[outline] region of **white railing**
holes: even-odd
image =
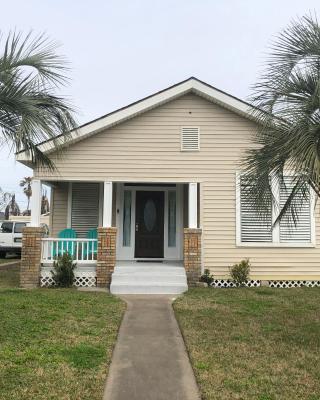
[[[76,263],[95,263],[97,258],[97,239],[71,239],[49,238],[43,238],[42,242],[41,263],[52,263],[60,256],[67,252],[73,257]]]

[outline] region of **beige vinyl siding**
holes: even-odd
[[[254,123],[234,113],[193,94],[188,94],[77,143],[71,146],[65,151],[64,158],[55,161],[60,174],[50,176],[37,174],[44,179],[59,180],[100,181],[104,180],[138,182],[199,182],[201,190],[201,225],[203,229],[203,253],[204,267],[209,268],[216,277],[228,276],[228,266],[243,259],[249,257],[252,264],[252,276],[258,278],[282,279],[315,278],[320,276],[320,247],[312,248],[263,248],[236,247],[236,217],[235,196],[236,172],[239,168],[239,162],[245,149],[251,146],[250,135],[257,127]],[[183,126],[199,126],[201,147],[200,152],[180,152],[180,132]],[[319,234],[319,218],[316,225]]]
[[[52,191],[51,217],[51,221],[50,234],[53,236],[57,236],[60,231],[67,228],[68,208],[68,189],[69,185],[65,182],[57,182]]]

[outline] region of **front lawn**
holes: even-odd
[[[106,293],[96,292],[80,292],[74,289],[46,289],[24,290],[6,288],[0,290],[0,400],[36,400],[40,399],[87,400],[101,399],[113,348],[125,306],[120,300]]]
[[[193,289],[183,296],[177,299],[173,306],[180,325],[203,398],[208,399],[283,400],[281,399],[299,400],[303,399],[312,400],[320,399],[320,288],[287,289],[252,288],[248,289]]]

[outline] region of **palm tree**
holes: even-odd
[[[18,204],[15,199],[15,194],[12,194],[10,200],[5,209],[5,219],[8,220],[9,220],[10,215],[16,216],[20,215],[20,209]]]
[[[4,192],[1,187],[0,190],[0,212],[8,203],[8,202],[11,198],[11,194],[7,192]]]
[[[36,146],[41,142],[52,139],[58,150],[62,140],[61,134],[68,132],[76,127],[73,115],[73,109],[67,100],[56,94],[57,90],[68,81],[65,75],[67,69],[65,59],[56,54],[57,45],[42,34],[34,37],[30,33],[23,37],[21,33],[10,33],[3,44],[3,49],[0,53],[0,134],[15,152],[25,150],[31,158],[34,163],[43,166],[54,168],[53,162]]]
[[[47,191],[45,191],[42,193],[41,204],[41,215],[49,213],[50,209],[49,201],[47,195]]]
[[[246,193],[263,217],[269,209],[271,201],[277,201],[273,197],[272,188],[276,180],[280,185],[285,185],[285,171],[289,170],[293,177],[293,183],[287,191],[289,197],[279,211],[277,221],[285,215],[296,223],[298,211],[309,192],[311,187],[318,198],[320,194],[320,28],[316,16],[308,15],[300,19],[293,21],[286,29],[281,32],[273,43],[265,72],[254,87],[254,92],[251,100],[255,108],[254,115],[260,123],[261,127],[252,139],[256,147],[248,151],[244,160],[245,172],[244,176],[249,184]]]
[[[23,191],[27,198],[27,211],[26,209],[27,214],[29,213],[30,199],[32,195],[32,190],[31,186],[32,178],[30,177],[24,177],[20,182],[20,187],[24,188],[23,189]]]

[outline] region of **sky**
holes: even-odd
[[[15,0],[1,5],[2,16],[0,28],[3,38],[12,30],[28,33],[31,29],[36,34],[44,32],[52,39],[60,43],[59,53],[66,56],[70,64],[70,84],[61,90],[60,94],[70,98],[78,111],[76,117],[79,123],[86,122],[185,79],[194,76],[224,91],[246,100],[263,67],[271,41],[293,19],[315,10],[320,17],[319,0],[176,0],[74,0]],[[0,151],[0,187],[6,191],[15,192],[22,210],[26,207],[26,199],[18,185],[22,177],[32,175],[32,170],[15,162],[13,153],[5,146]],[[0,44],[0,54],[3,47],[3,40]]]

